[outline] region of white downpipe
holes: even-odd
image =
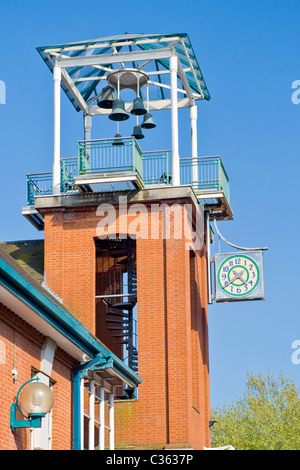
[[[91,140],[92,121],[92,117],[89,115],[84,115],[84,140],[89,141]]]
[[[89,382],[89,436],[88,445],[89,450],[94,450],[95,446],[95,389],[94,391],[95,384],[94,380],[91,379]]]
[[[206,235],[207,263],[207,277],[208,283],[207,281],[208,297],[208,304],[212,304],[212,286],[211,281],[212,281],[211,276],[212,272],[211,269],[211,259],[210,238],[210,220],[209,211],[206,211],[205,215],[206,219]]]
[[[109,448],[110,450],[114,450],[114,395],[115,394],[111,393],[109,395],[109,430],[110,428],[109,435]]]
[[[84,115],[84,140],[87,141],[91,141],[92,137],[92,117],[89,115]],[[91,157],[91,146],[90,142],[88,145],[85,141],[84,148],[85,146],[85,150]]]
[[[60,131],[61,109],[61,68],[55,65],[53,70],[54,90],[54,149],[53,178],[53,194],[60,194],[61,179],[60,156]]]
[[[100,403],[99,408],[99,415],[100,413],[99,419],[100,423],[99,434],[99,450],[104,450],[105,448],[105,409],[104,392],[104,387],[100,387],[99,394]]]
[[[177,78],[178,60],[175,54],[170,57],[170,65],[171,87],[171,114],[172,136],[172,186],[179,186],[180,184],[179,152],[178,131],[178,114],[177,91]]]
[[[194,103],[190,108],[191,133],[191,143],[192,165],[192,181],[197,183],[198,179],[198,164],[197,159],[198,155],[197,142],[197,107]]]

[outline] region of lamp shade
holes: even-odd
[[[36,382],[29,382],[21,391],[19,397],[19,404],[24,412],[28,414],[29,417],[33,415],[40,415],[42,416],[46,414],[52,409],[54,402],[54,397],[53,393],[50,388],[46,385],[42,383]]]

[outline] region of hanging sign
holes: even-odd
[[[215,298],[216,302],[223,302],[253,300],[260,300],[264,299],[264,288],[263,265],[263,260],[262,251],[241,251],[234,253],[219,253],[214,255],[215,271]]]

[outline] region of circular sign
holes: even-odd
[[[223,261],[219,268],[217,275],[217,280],[223,291],[232,296],[245,296],[254,290],[258,283],[260,274],[259,269],[254,260],[247,256],[243,255],[235,255],[229,257]]]

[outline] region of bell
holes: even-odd
[[[141,125],[142,128],[147,129],[151,129],[156,127],[156,125],[153,121],[153,119],[152,115],[148,112],[144,115],[144,119],[142,124]]]
[[[101,99],[98,103],[98,105],[100,108],[111,109],[115,100],[115,93],[114,88],[110,86],[106,86],[102,91],[102,95]]]
[[[147,111],[144,106],[142,98],[138,97],[134,100],[133,105],[133,107],[131,111],[130,110],[131,114],[136,115],[143,115],[147,113]]]
[[[138,139],[143,139],[144,137],[144,135],[142,133],[141,126],[137,125],[135,127],[134,125],[134,129],[132,135],[132,136],[136,138],[134,139],[140,140]]]
[[[124,145],[121,135],[118,133],[114,136],[114,140],[112,145],[116,146],[120,146]]]
[[[119,99],[116,99],[113,104],[112,111],[110,115],[108,116],[109,118],[110,119],[114,121],[123,121],[129,119],[129,115],[128,114],[125,110],[125,106],[123,101]]]

